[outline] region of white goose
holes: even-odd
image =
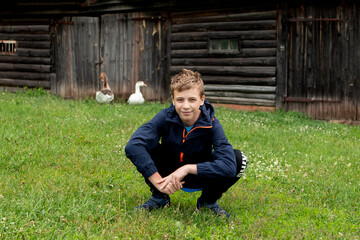
[[[140,87],[147,86],[143,81],[138,81],[135,85],[135,93],[131,94],[128,100],[128,103],[131,104],[143,104],[145,100],[140,90]]]
[[[97,102],[102,103],[109,103],[113,101],[114,97],[114,95],[108,84],[108,78],[105,72],[102,72],[100,76],[101,81],[103,82],[103,86],[101,90],[96,92],[96,98]]]

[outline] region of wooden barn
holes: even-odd
[[[60,0],[55,2],[47,0],[13,0],[8,7],[0,9],[0,85],[2,89],[17,90],[22,87],[42,87],[61,97],[74,99],[92,97],[101,86],[99,79],[100,72],[105,71],[116,98],[127,99],[134,90],[136,81],[143,80],[149,86],[141,90],[148,101],[166,101],[169,97],[169,85],[171,76],[184,68],[199,71],[204,79],[206,98],[213,103],[238,105],[250,109],[279,109],[299,111],[317,119],[339,119],[360,121],[360,44],[360,25],[359,2],[355,0],[329,0],[326,5],[319,1],[272,1],[256,0],[248,2],[229,0],[194,1],[134,0],[115,1],[111,0]]]

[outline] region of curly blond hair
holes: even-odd
[[[197,87],[199,91],[201,99],[204,95],[204,84],[202,79],[200,73],[185,69],[184,68],[181,72],[172,77],[170,86],[171,88],[171,96],[174,97],[174,91],[176,90],[180,92],[184,90],[187,90],[192,88],[193,87]]]

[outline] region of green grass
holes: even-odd
[[[45,92],[38,90],[21,93],[0,93],[0,239],[181,239],[360,239],[360,233],[360,127],[335,124],[312,120],[299,113],[278,111],[274,113],[236,111],[223,108],[216,108],[216,116],[220,119],[229,140],[234,147],[243,150],[250,160],[246,175],[221,198],[220,205],[232,215],[231,221],[217,217],[208,211],[195,212],[195,206],[199,193],[176,192],[171,198],[172,206],[163,210],[150,212],[137,212],[132,209],[149,198],[150,194],[141,176],[125,155],[124,147],[134,131],[169,104],[147,103],[140,106],[131,106],[121,103],[101,106],[91,99],[81,101],[65,100],[51,96]]]

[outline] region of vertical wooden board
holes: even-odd
[[[58,24],[55,25],[55,33],[56,37],[55,52],[56,60],[55,62],[56,68],[57,94],[62,97],[67,98],[72,97],[71,87],[69,87],[73,81],[73,65],[74,63],[72,59],[72,50],[71,41],[72,29],[72,25]],[[67,21],[67,18],[62,20]]]
[[[74,72],[76,81],[75,81],[73,86],[74,90],[74,98],[82,98],[90,96],[94,97],[97,90],[97,84],[99,80],[99,72],[97,62],[99,62],[99,43],[98,45],[100,31],[99,26],[99,19],[96,17],[73,17],[72,20],[74,24],[74,34],[73,39],[75,68]]]

